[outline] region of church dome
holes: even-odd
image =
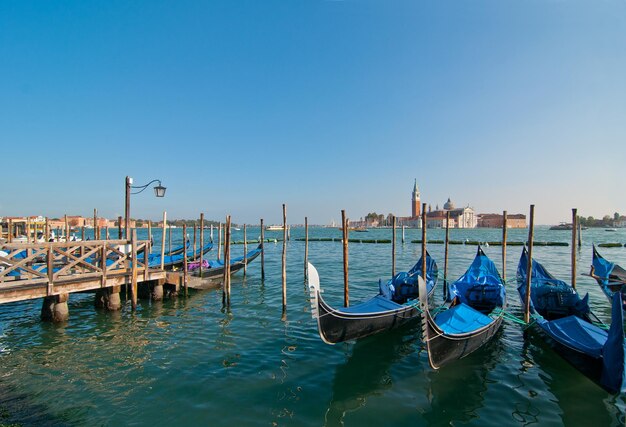
[[[452,203],[449,197],[447,201],[443,206],[443,209],[446,210],[454,210],[455,208],[453,201]]]

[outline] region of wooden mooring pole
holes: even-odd
[[[426,230],[427,226],[426,217],[426,203],[423,203],[422,208],[422,277],[425,282],[427,280],[426,273],[427,269],[426,256],[427,253],[426,248]]]
[[[186,298],[188,294],[188,287],[187,289],[188,279],[188,263],[186,254],[187,250],[186,245],[186,241],[187,227],[186,223],[183,223],[183,248],[184,246],[183,252],[184,256],[183,257],[183,278],[184,294]]]
[[[223,301],[223,305],[230,306],[230,264],[229,260],[230,246],[229,242],[230,236],[230,216],[226,216],[226,219],[224,231],[224,254],[223,261],[224,259],[223,279],[222,283]]]
[[[508,222],[507,213],[506,209],[503,213],[502,236],[502,278],[504,283],[506,284],[506,268],[507,262],[506,264],[507,246],[507,225],[508,227],[507,220]]]
[[[304,263],[304,278],[305,282],[308,281],[308,267],[307,269],[308,261],[308,217],[305,217],[304,221],[305,231],[305,242]]]
[[[222,244],[222,224],[220,221],[218,231],[218,244],[217,259],[220,260],[221,258],[221,254],[220,256]]]
[[[283,212],[283,236],[282,259],[282,297],[283,315],[283,319],[285,316],[287,304],[287,293],[286,270],[287,234],[287,221],[286,204],[282,204]]]
[[[396,261],[395,257],[396,249],[396,219],[395,215],[393,216],[392,217],[392,277],[396,276],[395,275],[396,269]]]
[[[94,207],[93,216],[93,224],[94,240],[100,240],[100,237],[98,231],[97,213],[97,209],[95,208]]]
[[[138,289],[137,278],[137,249],[136,244],[137,240],[136,229],[133,229],[131,235],[131,243],[132,265],[132,272],[131,295],[131,300],[132,310],[135,311],[137,307],[137,293]]]
[[[576,272],[577,268],[576,263],[577,262],[576,255],[577,226],[578,218],[577,213],[577,209],[573,207],[572,212],[572,233],[571,256],[571,284],[573,289],[576,290]]]
[[[203,263],[204,241],[204,213],[200,213],[200,223],[199,225],[200,229],[199,260],[199,277],[202,278],[203,268]],[[219,250],[218,252],[218,260],[219,258]]]
[[[243,224],[243,242],[244,247],[243,262],[244,262],[243,273],[244,277],[246,276],[247,272],[247,225]]]
[[[162,229],[161,250],[161,264],[160,266],[162,271],[164,268],[165,245],[166,232],[167,220],[167,215],[166,211],[163,212]]]
[[[264,220],[260,218],[260,230],[261,250],[261,279],[263,282],[265,278],[264,259],[264,253],[265,255],[264,248]]]
[[[443,296],[445,300],[447,297],[447,275],[448,265],[449,243],[449,233],[450,215],[450,211],[446,211],[446,225],[445,238],[444,261],[444,265],[443,288]]]
[[[122,240],[123,236],[122,229],[122,217],[120,216],[118,216],[118,239],[121,240]]]
[[[344,307],[349,307],[349,259],[348,242],[349,238],[348,231],[348,222],[345,210],[341,210],[342,220],[343,246],[343,261],[344,283]]]
[[[526,295],[524,311],[524,319],[526,323],[530,323],[530,303],[531,299],[530,295],[531,291],[532,267],[532,255],[534,231],[534,211],[535,205],[531,203],[530,208],[529,223],[528,246],[528,261],[527,266],[526,289]]]

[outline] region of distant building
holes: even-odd
[[[464,208],[457,208],[456,207],[449,197],[441,210],[437,209],[433,211],[429,211],[426,215],[426,220],[427,228],[446,228],[446,219],[449,212],[450,217],[449,228],[475,228],[477,224],[477,218],[472,208],[468,206]]]
[[[483,228],[502,228],[503,224],[503,214],[479,214],[478,217],[477,226]],[[512,214],[507,216],[507,228],[526,228],[526,216],[523,214]]]

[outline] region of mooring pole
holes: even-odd
[[[405,226],[403,223],[402,228],[402,244],[406,243],[405,242]]]
[[[582,228],[580,219],[579,218],[577,222],[578,224],[578,248],[580,249],[582,245]]]
[[[200,234],[199,257],[199,277],[202,278],[203,270],[203,263],[204,241],[204,213],[200,213]],[[219,259],[219,249],[218,251],[218,261]]]
[[[263,219],[260,219],[260,230],[261,250],[261,279],[263,282],[265,277],[264,260],[264,223]]]
[[[137,292],[138,288],[137,281],[137,250],[136,243],[137,241],[136,230],[133,230],[131,234],[132,273],[131,292],[131,300],[132,310],[135,311],[137,307]]]
[[[525,310],[524,315],[524,319],[526,323],[530,323],[530,303],[531,299],[530,295],[531,291],[532,261],[532,256],[534,229],[534,209],[535,207],[532,203],[530,206],[529,224],[528,247],[528,262],[527,266],[526,289]]]
[[[308,279],[308,267],[307,269],[308,261],[308,219],[306,216],[304,220],[305,230],[305,243],[304,264],[304,277],[305,283]]]
[[[164,268],[165,245],[166,232],[167,220],[167,214],[165,210],[163,213],[162,229],[161,250],[161,263],[160,267],[162,271]]]
[[[220,260],[220,255],[222,248],[222,224],[220,221],[218,229],[218,246],[217,259]]]
[[[571,257],[571,284],[573,289],[576,290],[576,268],[577,270],[576,264],[577,260],[576,259],[576,251],[577,229],[577,224],[578,220],[577,213],[577,209],[573,207],[572,212],[572,234]]]
[[[348,231],[346,214],[345,210],[341,210],[342,220],[342,225],[343,247],[343,260],[344,282],[344,306],[349,308],[349,262],[348,239]]]
[[[97,227],[98,227],[97,218],[97,209],[94,208],[93,215],[93,224],[94,236],[94,240],[100,240],[100,238]]]
[[[186,298],[188,294],[187,281],[188,283],[188,262],[186,254],[187,249],[186,246],[186,241],[187,227],[186,223],[183,223],[183,255],[184,253],[183,260],[183,277],[184,293]]]
[[[507,211],[503,211],[502,235],[502,278],[504,283],[506,284],[506,271],[507,239],[507,228],[508,224]]]
[[[172,226],[170,223],[170,225],[168,228],[168,251],[171,256],[172,246]]]
[[[443,280],[444,284],[443,289],[443,295],[444,299],[447,298],[447,276],[448,262],[449,240],[449,233],[450,215],[450,211],[446,211],[446,221],[445,244],[444,267],[444,275]]]
[[[195,262],[197,258],[196,254],[197,238],[197,225],[194,219],[193,234],[193,259]]]
[[[282,260],[282,295],[283,315],[285,314],[287,305],[287,294],[286,271],[286,260],[287,228],[286,204],[283,204],[283,237]]]
[[[396,268],[395,251],[396,253],[396,219],[395,215],[393,216],[392,217],[392,278],[395,276]]]
[[[426,215],[426,203],[423,203],[422,208],[422,277],[425,283],[427,279],[426,275],[427,267],[426,256],[427,258],[426,241],[426,230],[427,226]]]
[[[243,241],[244,251],[243,260],[244,264],[243,269],[243,273],[244,277],[246,276],[247,272],[247,227],[245,223],[243,226]]]
[[[230,277],[229,270],[229,261],[228,259],[230,247],[228,239],[229,239],[230,221],[230,216],[226,216],[226,219],[224,227],[224,254],[223,261],[224,259],[223,280],[222,284],[223,296],[223,304],[230,307],[230,290],[229,281]]]

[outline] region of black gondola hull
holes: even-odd
[[[493,322],[483,328],[477,330],[470,333],[462,334],[445,334],[436,324],[427,309],[424,314],[426,320],[422,322],[423,334],[427,347],[430,365],[433,369],[437,369],[453,361],[466,357],[492,339],[493,336],[498,332],[503,320],[502,316],[497,317]]]
[[[317,312],[312,314],[317,317],[319,334],[323,341],[329,344],[335,344],[341,342],[359,339],[382,332],[397,328],[412,321],[420,318],[420,314],[416,307],[412,306],[403,306],[399,309],[373,313],[347,313],[333,308],[327,305],[317,290],[316,295],[312,300],[312,304],[317,304],[312,308]]]

